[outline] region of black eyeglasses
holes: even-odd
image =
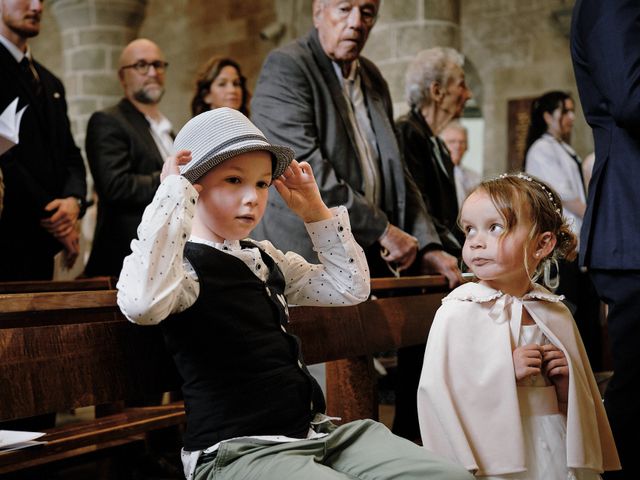
[[[164,73],[169,64],[165,61],[157,60],[152,62],[148,62],[141,60],[135,63],[121,67],[121,70],[131,68],[135,69],[138,74],[145,75],[149,72],[150,67],[154,67],[155,71],[158,73]]]

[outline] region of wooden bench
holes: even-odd
[[[0,421],[15,419],[81,407],[137,398],[146,393],[176,390],[181,382],[172,361],[165,349],[159,328],[136,326],[126,321],[117,308],[115,289],[0,294]],[[327,362],[327,412],[348,421],[360,418],[377,418],[377,379],[372,360],[374,353],[420,343],[425,340],[434,313],[447,289],[443,277],[416,277],[403,279],[382,279],[371,282],[374,291],[413,289],[413,295],[370,300],[357,306],[333,308],[311,307],[292,307],[290,329],[302,339],[304,357],[308,364]],[[0,454],[0,474],[19,470],[102,450],[140,440],[140,435],[152,430],[182,424],[185,419],[182,403],[173,403],[165,406],[128,408],[119,413],[90,421],[57,427],[46,431],[45,445]]]

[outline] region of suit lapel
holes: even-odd
[[[332,62],[323,50],[319,41],[316,28],[312,30],[308,37],[308,44],[317,65],[325,83],[329,89],[332,98],[337,111],[342,121],[355,155],[359,158],[359,152],[354,131],[349,116],[349,108],[340,83],[336,75]],[[361,158],[358,163],[361,164]]]
[[[161,168],[164,162],[164,160],[152,136],[150,129],[150,124],[143,114],[127,99],[123,99],[119,102],[118,107],[138,137],[145,145],[148,150],[153,153],[157,165]]]
[[[31,114],[33,114],[42,127],[46,125],[45,118],[42,111],[38,106],[38,102],[35,95],[24,76],[24,75],[15,59],[7,49],[0,43],[0,64],[2,67],[3,76],[5,76],[8,83],[13,84],[17,90],[16,93],[20,98],[19,103],[20,108],[25,105],[29,105],[28,110],[32,110]],[[48,131],[43,128],[42,131]],[[38,74],[41,74],[39,69]]]
[[[398,198],[404,199],[405,191],[403,164],[400,160],[394,126],[390,122],[388,111],[384,99],[380,93],[385,86],[374,83],[367,67],[366,61],[362,60],[360,64],[360,73],[363,91],[372,126],[376,139],[379,155],[379,162],[381,173],[382,190],[384,194],[382,201],[385,211],[394,218],[398,217],[403,208],[398,202]]]
[[[427,137],[427,141],[431,143],[432,147],[432,154],[434,158],[434,162],[438,165],[438,169],[443,173],[441,180],[449,182],[455,192],[455,183],[453,166],[448,149],[442,140],[434,134],[431,128],[420,113],[414,109],[412,109],[410,115],[419,126],[418,131],[424,131]]]
[[[57,91],[54,83],[49,81],[49,78],[43,70],[43,67],[38,63],[33,60],[33,64],[39,76],[42,90],[41,97],[40,108],[37,109],[40,116],[47,126],[44,130],[46,132],[60,128],[64,128],[60,124],[60,117],[56,106],[58,102],[62,101],[62,92]],[[32,94],[30,87],[29,89]],[[32,93],[33,98],[35,98]]]

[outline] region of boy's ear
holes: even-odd
[[[535,252],[537,257],[543,259],[548,256],[552,252],[556,245],[557,240],[555,235],[551,232],[547,231],[539,235],[537,243]]]

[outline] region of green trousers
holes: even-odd
[[[394,435],[382,424],[369,420],[359,420],[338,427],[328,424],[329,435],[322,438],[286,443],[268,443],[250,439],[234,440],[221,444],[215,459],[197,466],[194,480],[345,480],[349,479],[378,480],[402,479],[407,480],[470,480],[475,478],[463,468],[447,461],[411,442]]]

